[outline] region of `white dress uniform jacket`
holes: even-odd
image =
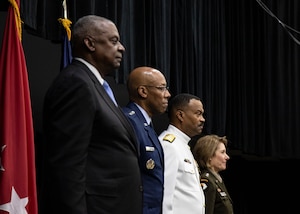
[[[165,165],[164,180],[163,214],[205,214],[205,199],[203,191],[200,185],[200,181],[198,167],[188,144],[191,138],[171,124],[169,125],[167,130],[163,131],[159,136],[159,139],[162,145],[164,152]]]

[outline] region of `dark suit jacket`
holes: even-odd
[[[143,214],[160,214],[161,212],[163,192],[164,176],[164,160],[163,151],[159,141],[157,135],[152,127],[148,125],[143,115],[136,105],[132,102],[129,102],[127,106],[123,108],[124,114],[128,117],[132,124],[136,132],[140,146],[140,167],[142,175],[143,187],[144,193],[143,210]]]
[[[40,198],[42,213],[58,214],[142,214],[142,195],[141,176],[139,171],[137,142],[132,127],[120,108],[115,106],[99,82],[85,64],[75,60],[59,74],[49,89],[45,97],[44,110],[45,154],[45,163],[42,194]]]

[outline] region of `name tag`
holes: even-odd
[[[220,192],[220,195],[224,197],[228,195],[224,192]]]
[[[146,146],[145,149],[146,147],[146,151],[155,151],[155,148],[154,147]]]

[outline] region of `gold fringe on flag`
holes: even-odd
[[[59,18],[58,21],[62,24],[65,29],[67,33],[68,40],[70,41],[71,39],[71,31],[70,27],[72,23],[69,19],[65,18]]]
[[[19,37],[20,41],[22,40],[22,25],[23,21],[22,23],[20,15],[19,7],[16,1],[14,0],[8,0],[11,4],[14,10],[14,12],[16,19],[16,24]]]

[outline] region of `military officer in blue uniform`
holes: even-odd
[[[138,140],[140,151],[140,156],[139,160],[143,186],[143,214],[162,214],[162,206],[164,182],[164,157],[162,148],[157,135],[151,124],[152,116],[164,113],[167,108],[170,95],[164,75],[159,70],[149,67],[144,66],[135,68],[130,74],[127,82],[127,86],[130,102],[122,109],[133,126]]]

